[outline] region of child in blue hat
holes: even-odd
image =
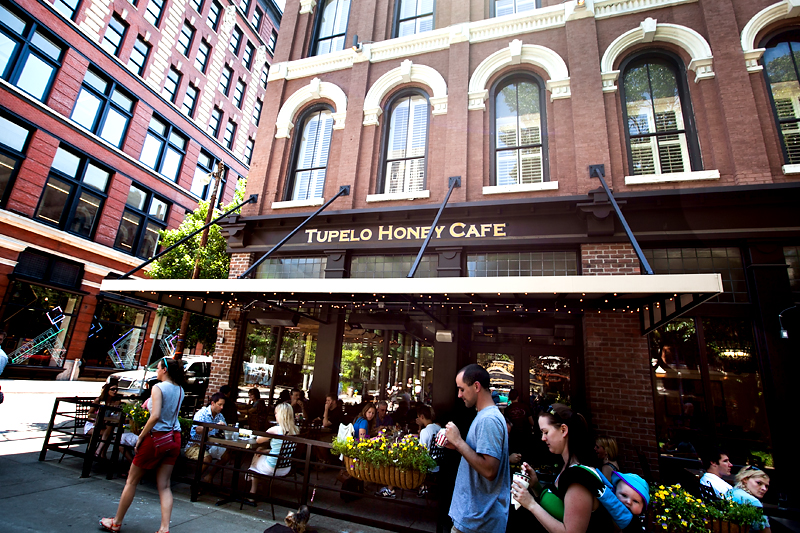
[[[645,510],[650,498],[649,493],[649,487],[646,481],[636,474],[625,474],[616,471],[612,475],[612,482],[614,486],[614,494],[617,500],[623,504],[627,512],[620,512],[617,504],[617,516],[614,517],[617,524],[624,532],[638,532],[645,531]]]

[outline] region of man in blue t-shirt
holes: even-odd
[[[449,514],[453,521],[453,533],[505,532],[509,510],[511,481],[508,450],[508,434],[505,420],[491,397],[489,373],[476,363],[463,368],[456,377],[459,398],[463,399],[467,408],[476,408],[478,412],[464,441],[458,428],[452,421],[446,425],[447,447],[458,451],[462,456],[459,467]]]

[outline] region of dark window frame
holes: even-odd
[[[129,29],[129,24],[122,19],[117,13],[114,13],[110,19],[103,36],[103,39],[101,45],[105,51],[114,56],[119,57],[120,52],[124,44],[125,38]],[[119,37],[119,42],[116,43],[108,38],[110,30],[115,35]],[[106,43],[115,48],[113,52],[105,48]],[[114,23],[119,24],[122,28],[121,34],[115,26],[114,28]]]
[[[247,19],[247,15],[250,9],[251,5],[252,5],[251,0],[240,0],[239,3],[238,8],[243,12],[245,20]],[[245,4],[243,8],[242,4]]]
[[[204,149],[201,149],[196,166],[196,169],[203,170],[205,174],[212,173],[216,170],[218,159],[210,152]],[[207,200],[213,183],[213,178],[212,181],[203,186],[203,190],[197,195],[203,200]],[[208,165],[201,163],[201,157],[206,157],[209,161]],[[194,190],[194,177],[193,182],[190,188],[190,192],[197,194]]]
[[[422,15],[418,15],[400,20],[401,9],[403,1],[417,1],[415,0],[396,0],[394,10],[394,15],[393,19],[394,21],[392,29],[392,37],[395,38],[399,37],[399,31],[401,23],[407,21],[429,16],[426,14]],[[432,26],[431,31],[436,30],[436,12],[437,4],[436,0],[433,0],[433,6],[430,14],[432,18]],[[416,31],[413,35],[420,35]]]
[[[33,219],[41,223],[88,240],[93,240],[103,213],[104,204],[108,197],[108,191],[116,173],[112,168],[106,166],[83,152],[63,143],[58,147],[79,159],[78,168],[74,177],[68,175],[57,169],[51,167],[48,172],[47,179],[33,215]],[[45,191],[51,178],[67,182],[72,186],[59,219],[58,224],[37,215],[46,197]],[[99,200],[97,212],[88,235],[84,235],[71,230],[70,227],[75,219],[79,205],[79,201],[84,191]],[[94,166],[109,173],[105,191],[101,191],[88,184],[84,185],[84,179],[90,162]]]
[[[190,4],[192,7],[197,13],[202,15],[202,11],[204,6],[204,0],[190,0]]]
[[[73,21],[75,20],[75,14],[80,10],[81,0],[75,0],[75,5],[74,7],[68,4],[67,0],[54,0],[53,4],[53,8],[59,13],[66,18]],[[69,15],[64,11],[69,11],[71,13]],[[63,6],[64,12],[60,7]]]
[[[257,128],[260,124],[261,117],[263,110],[263,99],[257,98],[254,104],[253,113],[253,118],[254,124]]]
[[[246,143],[244,152],[244,156],[246,161],[249,166],[252,161],[252,157],[254,149],[254,139],[251,137],[249,137]]]
[[[0,21],[0,31],[8,38],[16,43],[15,49],[9,57],[4,71],[0,72],[0,77],[24,92],[44,103],[48,98],[52,89],[56,75],[62,65],[63,59],[68,46],[45,26],[40,24],[26,13],[12,6],[2,6],[19,19],[24,25],[20,34]],[[25,70],[27,59],[32,55],[53,68],[50,78],[45,85],[41,99],[18,86],[19,79]],[[38,34],[59,49],[57,60],[32,42]]]
[[[229,118],[226,124],[226,128],[225,133],[223,136],[223,144],[227,149],[232,151],[234,149],[238,124]],[[229,131],[230,133],[230,139],[227,139]],[[231,131],[231,124],[233,127]]]
[[[212,0],[209,9],[206,19],[206,23],[215,33],[218,31],[222,15],[223,8],[221,4],[216,0]],[[212,18],[212,14],[214,15]]]
[[[244,48],[244,52],[242,56],[242,63],[245,68],[249,71],[252,66],[256,52],[256,48],[248,39],[246,43]]]
[[[782,124],[797,124],[800,129],[800,119],[782,120],[779,115],[776,103],[772,91],[767,69],[765,64],[765,68],[762,69],[768,96],[776,128],[776,132],[779,139],[783,161],[785,165],[791,164],[788,151],[782,129]],[[800,42],[800,29],[792,28],[783,28],[770,34],[763,38],[760,44],[759,48],[770,48],[785,42],[788,43],[792,52],[791,42],[796,42],[791,37],[796,37]],[[793,62],[798,82],[800,82],[800,66]]]
[[[274,28],[271,33],[267,42],[267,50],[270,56],[274,56],[275,49],[278,35]]]
[[[197,70],[202,73],[206,74],[209,62],[209,58],[211,54],[213,49],[212,45],[205,40],[206,39],[201,39],[195,56],[195,61],[194,65]],[[204,61],[200,61],[201,52],[204,48],[208,51],[201,55],[205,57]]]
[[[87,72],[92,71],[92,74],[104,81],[108,84],[105,93],[101,93],[98,89],[92,86],[84,80],[81,85],[81,89],[78,93],[75,106],[77,106],[78,99],[83,90],[87,90],[90,94],[101,100],[101,106],[96,113],[92,127],[88,129],[94,134],[110,143],[110,141],[100,136],[111,109],[126,116],[128,120],[125,127],[125,131],[120,139],[117,149],[123,146],[128,133],[138,99],[115,80],[111,78],[98,68],[93,68],[90,66]],[[129,98],[132,102],[132,108],[130,111],[126,110],[114,101],[113,96],[117,89],[124,96]],[[70,116],[73,121],[76,107],[74,107]]]
[[[136,73],[140,76],[143,76],[147,66],[147,62],[149,58],[149,55],[152,50],[152,46],[144,40],[143,36],[137,35],[128,63],[128,67],[130,68],[131,64],[136,65],[138,68]],[[135,52],[142,56],[142,61],[141,65],[133,61],[134,53]],[[141,50],[137,47],[141,42],[146,49],[146,52],[142,54]]]
[[[352,1],[351,1],[347,16],[347,20],[344,33],[334,34],[321,38],[319,34],[322,29],[322,15],[325,5],[319,5],[317,8],[317,12],[315,18],[313,34],[314,37],[311,42],[308,54],[310,56],[317,56],[318,54],[319,43],[323,41],[332,40],[339,37],[344,37],[344,42],[343,49],[347,47],[347,29],[349,26],[349,20],[350,12],[352,9]],[[328,0],[337,2],[337,4],[342,2],[345,0]],[[318,4],[327,4],[327,0],[323,0]]]
[[[182,113],[188,117],[193,118],[196,111],[197,106],[197,102],[200,92],[199,88],[190,82],[187,86],[181,108]],[[192,100],[191,106],[187,107],[186,103],[190,93],[190,89],[196,91]]]
[[[238,78],[234,90],[232,98],[232,102],[238,109],[242,109],[247,88],[247,84],[243,80],[242,78]]]
[[[145,166],[165,178],[177,183],[180,177],[181,170],[185,162],[186,155],[190,137],[161,115],[154,113],[152,118],[154,118],[165,125],[165,133],[163,134],[151,129],[149,126],[145,134],[145,144],[143,144],[143,151],[147,141],[147,136],[152,134],[153,137],[162,142],[161,147],[155,161],[155,168],[148,166],[146,163],[142,162]],[[171,147],[182,156],[174,179],[162,174],[163,167],[166,157],[167,149]],[[182,149],[170,141],[170,137],[173,132],[181,136],[185,139],[185,145]],[[141,161],[141,153],[138,161]]]
[[[386,117],[381,135],[381,147],[379,163],[379,177],[377,181],[377,194],[386,194],[386,168],[389,161],[387,158],[389,148],[388,146],[390,137],[392,110],[396,103],[403,98],[416,95],[423,96],[427,102],[427,108],[428,115],[426,133],[426,143],[424,159],[425,177],[423,181],[422,191],[427,190],[427,185],[429,158],[431,115],[430,97],[424,90],[417,88],[408,88],[399,91],[392,95],[384,107],[389,111],[382,116]],[[401,159],[418,159],[418,157],[411,158],[407,157]],[[402,160],[399,158],[391,161]],[[412,191],[405,191],[406,194]]]
[[[26,157],[27,150],[31,141],[32,135],[36,128],[24,121],[0,108],[0,117],[11,122],[20,127],[28,131],[28,135],[22,147],[22,151],[18,151],[14,148],[0,143],[0,154],[11,159],[16,160],[14,166],[11,170],[8,182],[5,188],[0,194],[0,208],[5,208],[9,199],[14,186],[15,181],[22,163]]]
[[[171,65],[165,78],[164,89],[165,92],[170,95],[168,99],[171,103],[175,104],[180,88],[181,82],[182,84],[183,75],[178,69]],[[167,82],[174,83],[174,91],[169,91],[167,87]],[[177,80],[173,80],[172,75],[177,74]]]
[[[143,15],[143,17],[146,21],[150,23],[156,28],[158,28],[162,19],[165,3],[166,5],[166,0],[148,0],[148,4]],[[154,5],[158,7],[158,12],[157,14],[149,8]]]
[[[234,72],[234,69],[232,68],[226,63],[223,67],[221,71],[220,80],[218,87],[221,93],[228,97],[230,93],[231,83]],[[225,84],[223,84],[223,80],[227,80]]]
[[[228,44],[228,49],[237,59],[242,47],[242,42],[244,38],[244,33],[242,29],[236,24],[231,32],[231,36],[230,40]]]
[[[646,49],[626,57],[620,64],[619,68],[620,74],[618,82],[627,155],[626,159],[628,175],[633,175],[634,166],[630,132],[624,83],[626,73],[631,68],[644,64],[655,62],[667,63],[668,67],[672,68],[675,75],[684,123],[684,128],[683,132],[686,136],[687,147],[690,164],[690,169],[685,171],[703,171],[703,165],[691,98],[685,66],[680,57],[668,51],[660,49]],[[660,135],[675,135],[672,129],[669,133],[651,134],[651,138]]]
[[[262,9],[257,5],[256,6],[252,14],[251,22],[256,31],[256,33],[260,32],[261,26],[263,22],[264,18],[264,13]]]
[[[184,20],[178,39],[178,47],[181,54],[188,58],[197,32],[196,28],[190,24],[188,20]],[[183,43],[181,39],[188,38],[188,43]],[[188,36],[185,30],[190,30]],[[183,51],[179,49],[183,47]]]
[[[141,218],[141,222],[138,227],[136,236],[131,251],[119,245],[119,226],[115,236],[113,248],[127,254],[144,259],[150,259],[141,254],[142,248],[145,243],[146,230],[149,221],[164,230],[168,225],[170,211],[173,205],[169,200],[157,194],[150,189],[134,181],[131,186],[145,193],[146,199],[143,209],[140,209],[127,203],[127,198],[123,211],[123,215],[120,220],[120,225],[123,223],[125,211],[129,211]],[[166,204],[166,210],[163,221],[157,217],[149,213],[154,198]],[[159,245],[157,244],[154,251],[154,255],[158,251]]]
[[[209,123],[208,127],[212,129],[213,133],[209,133],[216,139],[218,139],[221,127],[222,120],[224,116],[224,112],[218,107],[214,106],[210,115]],[[212,128],[212,121],[216,120],[216,126]]]
[[[333,107],[327,104],[318,104],[310,107],[302,112],[296,122],[299,126],[295,135],[293,135],[291,150],[291,156],[288,174],[284,188],[283,197],[285,201],[290,201],[293,195],[293,191],[295,186],[295,174],[297,173],[301,146],[304,132],[303,130],[306,120],[314,114],[323,111],[328,111],[332,114],[336,113]],[[324,195],[324,184],[323,186],[323,197]],[[306,171],[312,169],[302,169]],[[326,165],[326,173],[327,171],[327,163]]]
[[[515,71],[500,78],[492,85],[489,96],[491,108],[490,123],[490,155],[491,175],[490,182],[492,186],[497,185],[497,170],[496,166],[498,149],[496,141],[497,127],[496,99],[500,90],[510,84],[519,81],[532,82],[538,86],[539,91],[540,121],[540,134],[542,153],[542,183],[550,181],[547,124],[547,113],[546,109],[547,97],[546,84],[539,75],[529,71]],[[523,148],[516,146],[515,151]]]

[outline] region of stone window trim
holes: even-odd
[[[800,17],[800,0],[782,0],[761,10],[746,23],[741,33],[741,44],[744,55],[747,72],[754,73],[764,70],[759,61],[766,50],[762,47],[757,47],[756,43],[757,39],[764,29],[781,20]]]
[[[395,193],[384,193],[367,195],[366,202],[370,203],[379,202],[392,201],[413,200],[430,198],[430,190],[423,190],[421,191]]]
[[[322,197],[317,198],[310,198],[305,200],[287,201],[280,201],[272,202],[271,209],[286,209],[304,207],[313,207],[323,205],[326,200]]]
[[[695,181],[720,180],[720,170],[702,170],[700,171],[681,172],[675,173],[653,174],[645,175],[625,176],[625,185],[645,185],[667,183],[675,183]]]
[[[363,126],[379,125],[379,117],[382,113],[382,103],[388,95],[401,85],[412,83],[419,83],[429,88],[430,94],[431,115],[443,115],[447,113],[447,85],[445,80],[439,72],[431,67],[424,65],[415,65],[412,61],[407,59],[402,62],[400,66],[385,73],[370,87],[363,104],[364,113]]]
[[[641,43],[664,42],[671,43],[685,50],[691,58],[688,69],[695,72],[695,83],[705,79],[714,78],[715,74],[713,70],[713,56],[710,46],[704,37],[694,30],[682,25],[658,23],[656,19],[647,17],[639,26],[624,33],[616,38],[604,52],[601,61],[602,92],[616,92],[618,88],[616,84],[620,74],[620,70],[614,68],[630,48]]]
[[[276,139],[291,137],[290,133],[294,126],[294,120],[297,116],[299,111],[312,102],[320,102],[324,99],[332,102],[334,110],[333,116],[334,120],[333,130],[344,129],[347,109],[347,97],[343,90],[336,84],[328,82],[323,82],[318,78],[314,78],[308,85],[299,89],[286,100],[279,111],[276,123]]]
[[[558,190],[558,181],[545,181],[545,182],[526,184],[509,185],[495,186],[497,185],[483,187],[482,192],[484,195],[503,194],[508,194],[528,192],[538,192],[543,191]]]

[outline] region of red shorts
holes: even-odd
[[[180,447],[168,451],[157,456],[152,436],[146,433],[133,459],[133,464],[143,469],[148,470],[153,469],[162,464],[170,465],[174,465],[180,453]],[[177,437],[180,441],[180,432],[175,430]]]

